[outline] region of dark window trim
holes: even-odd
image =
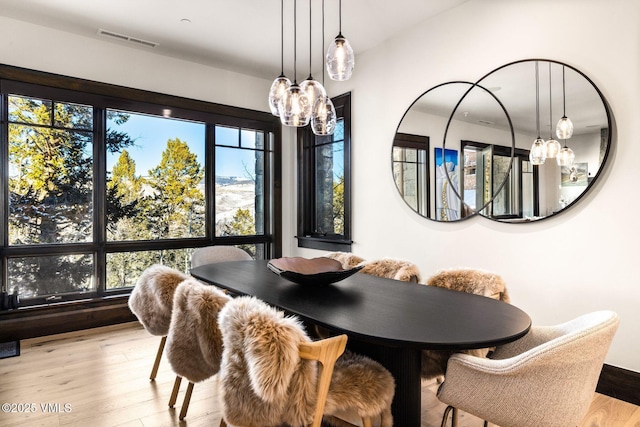
[[[344,123],[344,235],[336,236],[325,235],[321,236],[314,235],[313,230],[315,211],[314,197],[315,179],[315,160],[311,142],[315,137],[310,127],[299,128],[297,133],[298,199],[297,235],[298,247],[334,251],[351,251],[351,225],[352,221],[351,210],[351,116],[351,92],[346,93],[332,98],[336,112],[337,117],[343,117]]]
[[[41,97],[94,106],[96,120],[95,139],[102,137],[104,129],[100,128],[100,118],[105,114],[106,108],[118,109],[161,116],[165,108],[171,108],[171,118],[198,120],[210,124],[259,129],[272,135],[270,157],[268,182],[266,186],[265,199],[270,203],[265,211],[267,228],[264,235],[215,237],[212,222],[214,217],[215,203],[208,203],[207,237],[139,242],[108,242],[104,233],[104,195],[105,183],[101,175],[106,163],[105,155],[100,148],[94,149],[94,242],[67,244],[16,246],[8,247],[5,226],[0,226],[0,254],[2,261],[2,277],[6,278],[8,258],[18,256],[57,255],[85,253],[94,255],[97,279],[103,283],[106,274],[104,266],[107,253],[115,252],[162,249],[193,248],[210,245],[263,244],[267,247],[268,257],[280,257],[282,252],[281,141],[281,127],[279,119],[269,113],[131,88],[0,64],[0,83],[3,95],[0,99],[3,115],[0,119],[0,140],[7,141],[7,118],[4,112],[6,93],[16,91],[18,95]],[[74,299],[83,300],[89,298],[94,306],[99,306],[101,301],[119,295],[126,296],[131,290],[127,288],[122,290],[102,290],[101,294],[90,292],[66,299],[66,303]],[[206,148],[207,195],[211,201],[215,200],[213,180],[210,174],[215,164],[213,157],[215,150],[212,146]],[[7,176],[7,147],[0,151],[0,174]],[[0,204],[7,213],[8,195],[4,189],[0,193]],[[55,311],[56,303],[45,307]],[[94,143],[94,147],[100,147],[104,144]],[[19,310],[30,310],[26,307]]]

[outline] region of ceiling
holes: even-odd
[[[268,79],[281,73],[281,2],[277,0],[29,0],[0,0],[0,15],[92,38],[99,39],[186,60]],[[408,28],[468,1],[464,0],[345,0],[342,4],[342,32],[354,49],[356,56]],[[304,80],[309,73],[309,1],[297,0],[297,66],[298,80]],[[312,4],[312,71],[320,73],[322,57],[322,0],[311,0]],[[284,0],[284,71],[290,78],[293,71],[293,15],[294,0]],[[325,46],[339,31],[339,0],[325,0]],[[100,29],[134,39],[129,41],[98,34]],[[155,43],[157,47],[150,47],[138,41]]]

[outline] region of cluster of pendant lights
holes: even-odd
[[[280,117],[282,124],[286,126],[302,127],[310,124],[314,135],[332,135],[336,126],[336,114],[335,109],[322,84],[315,80],[311,74],[311,0],[309,0],[309,63],[310,73],[308,78],[298,85],[296,75],[296,15],[297,11],[296,6],[297,0],[294,0],[294,79],[293,84],[284,74],[284,0],[281,0],[281,73],[272,84],[269,95],[269,104],[272,114]],[[339,33],[328,48],[325,60],[327,72],[332,80],[343,81],[350,79],[355,64],[353,51],[349,43],[341,33],[341,0],[340,1],[340,28]],[[324,50],[324,0],[322,6],[322,26],[323,52]]]
[[[529,156],[530,160],[533,165],[540,165],[544,164],[546,159],[551,158],[556,158],[558,166],[571,166],[574,160],[575,156],[574,152],[566,144],[566,140],[571,138],[573,134],[573,125],[570,119],[566,115],[565,73],[565,69],[564,64],[562,69],[563,85],[563,116],[558,122],[556,128],[556,134],[557,138],[564,140],[564,147],[561,147],[560,143],[554,139],[550,129],[550,138],[546,142],[540,135],[539,100],[539,76],[538,61],[535,62],[536,85],[536,109],[537,131],[538,135],[533,144]],[[552,123],[552,110],[551,106],[552,102],[551,91],[551,63],[549,63],[549,104],[550,123]]]

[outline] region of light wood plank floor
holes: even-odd
[[[148,377],[159,341],[158,337],[150,336],[137,322],[116,326],[21,341],[21,356],[0,360],[0,403],[16,403],[11,409],[21,412],[0,412],[0,427],[70,426],[87,427],[109,427],[218,426],[220,418],[216,377],[196,385],[186,420],[179,423],[178,416],[183,395],[181,391],[176,409],[169,409],[167,403],[175,377],[166,359],[162,360],[156,381],[149,381]],[[579,427],[640,427],[640,408],[631,404],[596,394],[589,412]],[[438,427],[444,406],[435,397],[436,383],[424,383],[422,399],[423,414],[421,427]],[[459,427],[481,427],[483,421],[461,412]]]

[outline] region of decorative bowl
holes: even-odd
[[[285,257],[271,260],[266,264],[270,270],[276,274],[288,280],[298,284],[325,285],[340,281],[354,274],[362,268],[362,266],[357,266],[353,268],[345,270],[339,262],[330,258],[322,257],[308,259],[300,257]]]

